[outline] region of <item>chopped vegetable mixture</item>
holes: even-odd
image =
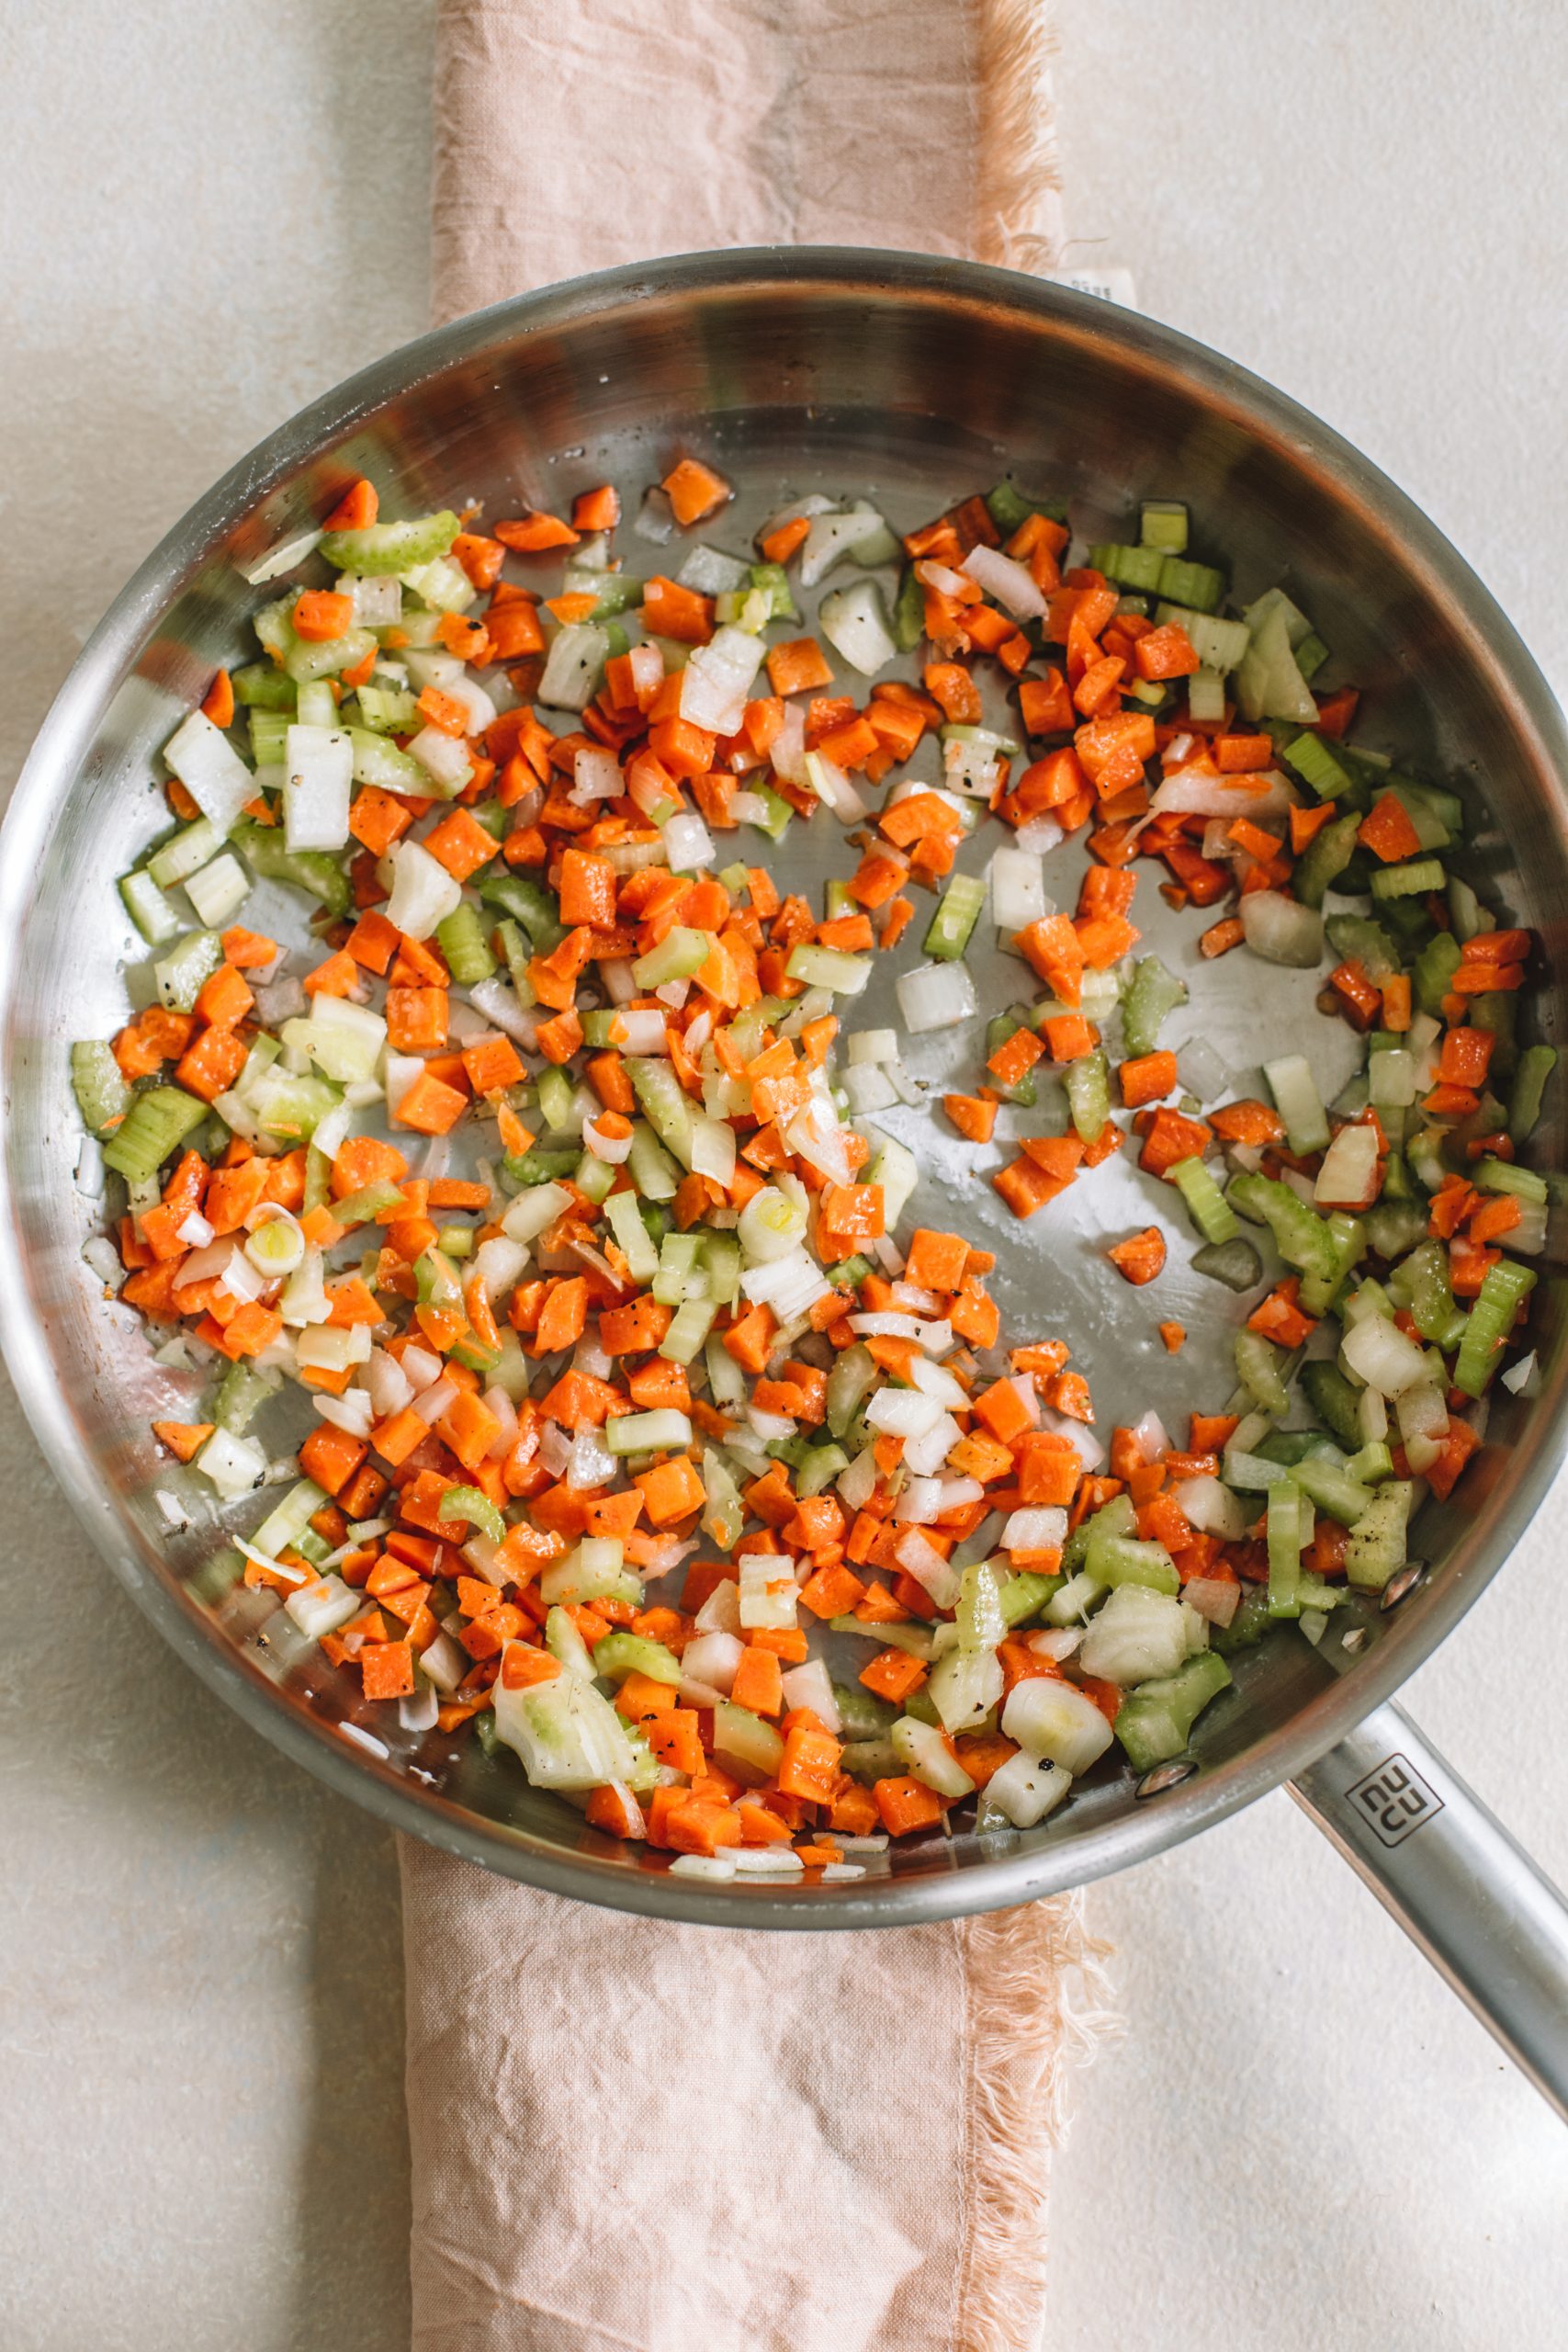
[[[646,1841],[682,1873],[852,1876],[973,1802],[983,1831],[1032,1827],[1115,1746],[1139,1775],[1180,1757],[1240,1649],[1283,1619],[1321,1641],[1335,1611],[1389,1587],[1424,1492],[1448,1497],[1483,1441],[1488,1385],[1534,1377],[1515,1350],[1547,1227],[1548,1180],[1519,1163],[1556,1057],[1516,1023],[1533,941],[1491,915],[1449,862],[1465,830],[1460,798],[1350,743],[1357,692],[1314,690],[1328,650],[1281,590],[1230,612],[1224,571],[1190,553],[1184,507],[1148,503],[1129,542],[1075,548],[1066,514],[1001,484],[898,539],[870,503],[797,499],[741,555],[720,548],[730,484],[688,456],[642,502],[630,559],[615,489],[588,488],[564,514],[379,516],[369,481],[251,576],[275,584],[254,616],[259,658],[218,676],[164,747],[175,826],[119,888],[152,967],[120,1034],[71,1049],[90,1170],[125,1191],[87,1255],[199,1408],[152,1425],[178,1472],[162,1496],[171,1524],[219,1510],[231,1537],[205,1588],[243,1588],[355,1684],[349,1728],[387,1753],[476,1736],[615,1839]],[[1179,1442],[1151,1413],[1100,1442],[1068,1331],[1000,1329],[988,1252],[958,1230],[908,1227],[916,1159],[875,1118],[913,1100],[899,1031],[852,1025],[875,958],[907,943],[896,988],[905,1035],[964,1029],[971,1077],[931,1103],[1018,1219],[1036,1219],[1116,1152],[1174,1189],[1206,1273],[1251,1301],[1235,1335],[1235,1394],[1195,1400]],[[1362,1073],[1327,1107],[1294,1037],[1263,1057],[1268,1096],[1205,1103],[1161,1032],[1189,989],[1139,943],[1137,893],[1155,889],[1201,927],[1201,951],[1300,967],[1302,994],[1365,1038]],[[1156,1314],[1168,1242],[1157,1223],[1109,1242],[1129,1317]],[[819,906],[770,879],[772,844],[805,822],[823,835]],[[984,919],[1015,952],[1016,1001],[982,1006],[964,954]],[[271,884],[311,918],[308,953],[251,925]],[[286,1385],[310,1427],[288,1457],[254,1431]],[[1053,854],[1076,835],[1091,857],[1071,912],[1052,899]],[[986,669],[1010,690],[1015,732],[982,724]],[[983,873],[958,870],[958,850],[990,819],[998,842]],[[795,602],[834,573],[811,630]]]

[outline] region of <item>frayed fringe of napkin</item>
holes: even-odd
[[[1122,2030],[1108,1971],[1113,1947],[1088,1931],[1081,1891],[1012,1910],[973,1917],[963,1925],[967,1996],[964,2038],[969,2144],[965,2174],[971,2189],[963,2267],[957,2289],[954,2352],[1031,2352],[1046,2291],[1048,2151],[1059,2144],[1069,2118],[1073,2076]]]
[[[976,258],[1041,276],[1059,266],[1066,239],[1052,69],[1058,47],[1045,0],[973,0],[976,57],[975,101],[977,164]]]

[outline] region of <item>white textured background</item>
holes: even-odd
[[[0,1698],[0,2222],[6,2352],[390,2351],[406,2337],[398,1915],[390,1842],[247,1734],[166,1657],[69,1526],[9,1398],[0,1428],[0,1598],[8,1645]],[[1320,0],[1307,12],[1276,0],[1061,0],[1060,102],[1074,258],[1133,263],[1145,306],[1280,383],[1361,445],[1422,502],[1499,594],[1560,690],[1568,688],[1568,484],[1560,425],[1568,355],[1561,92],[1568,76],[1568,16],[1544,0]],[[292,408],[424,323],[429,0],[159,0],[137,12],[93,0],[53,12],[0,0],[1,635],[0,772],[7,784],[79,640],[131,566],[215,475]],[[1089,2079],[1055,2186],[1054,2346],[1117,2352],[1506,2352],[1562,2343],[1568,2138],[1281,1795],[1182,1851],[1100,1890],[1131,2030]],[[1407,1695],[1428,1728],[1560,1879],[1568,1880],[1560,1755],[1568,1656],[1562,1489],[1518,1558]]]

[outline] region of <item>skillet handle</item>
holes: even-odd
[[[1290,1791],[1542,2095],[1568,2120],[1568,1904],[1402,1710],[1391,1703],[1372,1711],[1351,1734],[1290,1784]]]

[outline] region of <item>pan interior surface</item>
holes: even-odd
[[[107,1304],[80,1254],[97,1210],[73,1182],[81,1136],[66,1071],[70,1039],[113,1035],[125,1018],[124,963],[145,960],[112,887],[166,820],[156,752],[220,665],[249,657],[247,617],[278,590],[243,578],[271,545],[313,525],[348,475],[367,473],[389,517],[477,503],[491,520],[614,481],[631,516],[646,487],[689,450],[737,483],[738,502],[694,536],[741,554],[761,518],[805,491],[869,497],[904,531],[1006,475],[1039,497],[1066,501],[1080,537],[1120,538],[1143,497],[1184,500],[1198,556],[1229,565],[1237,602],[1279,583],[1306,611],[1364,698],[1359,740],[1463,794],[1472,823],[1467,872],[1501,921],[1533,927],[1559,967],[1568,892],[1563,742],[1554,704],[1506,620],[1435,531],[1373,469],[1303,413],[1186,339],[1084,298],[992,270],[898,256],[811,253],[702,256],[530,296],[427,337],[323,400],[253,454],[191,513],[121,596],[70,678],[17,791],[0,874],[6,1113],[6,1348],[23,1402],[74,1506],[115,1569],[189,1661],[277,1744],[400,1826],[553,1891],[642,1911],[751,1926],[900,1923],[1020,1900],[1115,1869],[1235,1808],[1316,1754],[1419,1662],[1506,1555],[1558,1462],[1564,1406],[1563,1299],[1553,1236],[1535,1303],[1539,1393],[1494,1399],[1485,1448],[1450,1505],[1427,1504],[1413,1544],[1433,1571],[1395,1613],[1337,1611],[1317,1649],[1288,1628],[1233,1661],[1236,1685],[1203,1715],[1193,1777],[1150,1802],[1107,1767],[1040,1829],[994,1840],[964,1833],[893,1852],[882,1876],[821,1889],[700,1887],[589,1829],[564,1802],[529,1789],[513,1762],[434,1734],[375,1754],[355,1678],[333,1674],[263,1593],[208,1595],[203,1574],[224,1538],[203,1486],[158,1457],[149,1421],[190,1416],[199,1385],[156,1365],[133,1312]],[[913,1221],[955,1227],[995,1252],[1004,1340],[1062,1336],[1091,1384],[1101,1430],[1153,1407],[1179,1442],[1190,1409],[1220,1410],[1231,1388],[1235,1300],[1190,1269],[1194,1240],[1169,1193],[1122,1155],[1026,1225],[1010,1217],[987,1181],[1004,1153],[965,1146],[925,1106],[876,1115],[921,1161]],[[1313,1012],[1313,981],[1240,954],[1203,965],[1196,914],[1172,915],[1146,879],[1135,911],[1145,939],[1192,990],[1162,1043],[1204,1037],[1247,1091],[1266,1055],[1303,1049],[1331,1095],[1357,1058],[1349,1032]],[[804,888],[853,858],[824,816],[775,848],[746,832],[737,853]],[[1107,1243],[1154,1221],[1172,1238],[1171,1266],[1153,1292],[1128,1292],[1103,1258]],[[907,1072],[933,1093],[976,1078],[978,1033],[910,1040]],[[987,944],[971,956],[983,1008],[998,1011],[1021,992],[1020,966]],[[1562,1164],[1563,1103],[1554,1085],[1532,1157]],[[897,1022],[889,974],[879,974],[848,1026]],[[1069,844],[1046,868],[1052,897],[1071,905],[1084,855]],[[634,574],[670,560],[623,526],[616,547]],[[282,1448],[309,1423],[298,1396],[261,1430]],[[1540,996],[1535,1033],[1561,1047],[1562,989]],[[262,885],[244,920],[301,934]],[[1174,1359],[1155,1336],[1156,1318],[1183,1321],[1191,1338]]]

